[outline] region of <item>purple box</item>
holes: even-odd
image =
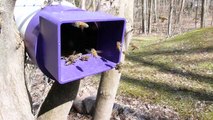
[[[70,82],[91,75],[103,72],[111,69],[115,67],[120,61],[121,52],[116,47],[117,42],[123,43],[124,34],[125,28],[125,19],[109,15],[104,13],[98,12],[90,12],[75,8],[58,5],[59,6],[50,6],[46,7],[40,11],[33,17],[28,26],[26,31],[25,38],[25,44],[28,52],[31,58],[47,76],[58,81],[58,82],[62,84]],[[88,61],[83,61],[78,58],[75,63],[69,65],[65,65],[65,59],[62,59],[63,56],[68,56],[74,53],[74,51],[77,53],[81,53],[85,56],[89,56]],[[86,23],[90,26],[84,29],[78,28],[74,24],[79,21]],[[93,57],[91,53],[87,52],[93,48],[101,52],[98,55],[98,57]]]

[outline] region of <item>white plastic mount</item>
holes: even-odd
[[[42,9],[43,6],[44,8],[44,4],[45,0],[17,0],[16,3],[14,11],[14,15],[15,19],[18,29],[20,32],[22,36],[23,37],[24,37],[26,29],[30,21],[35,14]],[[66,1],[62,1],[60,4],[62,5],[73,7],[76,7],[71,3]],[[54,2],[50,5],[56,5],[60,3],[57,2]]]

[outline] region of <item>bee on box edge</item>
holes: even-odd
[[[81,29],[82,31],[82,33],[85,28],[89,28],[89,25],[85,22],[80,21],[76,21],[76,22],[72,24],[73,26]]]

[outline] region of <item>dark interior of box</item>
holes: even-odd
[[[88,22],[89,27],[87,28],[82,29],[77,27],[71,23],[62,24],[61,27],[61,56],[68,56],[74,53],[75,51],[75,55],[77,53],[87,54],[89,49],[90,51],[92,47],[96,49],[97,48],[96,44],[97,46],[98,31],[98,27],[96,23],[94,22]]]

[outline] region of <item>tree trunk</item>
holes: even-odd
[[[78,80],[76,81],[62,85],[57,82],[54,83],[49,92],[43,104],[42,105],[40,110],[38,114],[38,120],[66,120],[73,102],[77,95],[80,82],[80,80]]]
[[[81,0],[81,9],[85,10],[86,8],[86,0]]]
[[[96,107],[94,117],[93,119],[96,120],[109,120],[111,116],[113,106],[115,98],[119,84],[120,76],[121,76],[119,72],[118,74],[118,71],[113,69],[113,70],[108,71],[103,73],[101,77],[101,81],[99,86],[97,98]]]
[[[101,78],[101,82],[100,83],[97,97],[96,104],[95,112],[93,118],[95,120],[108,120],[110,119],[113,106],[115,98],[119,83],[121,74],[118,72],[119,71],[114,69],[103,73]],[[115,9],[119,9],[119,11],[115,11],[113,15],[117,15],[121,17],[125,17],[127,21],[126,26],[125,45],[121,47],[125,50],[128,48],[128,44],[130,43],[132,35],[133,25],[133,16],[134,0],[129,1],[127,0],[120,0],[117,5]],[[122,61],[124,61],[124,54],[122,57]],[[102,8],[105,6],[101,6]],[[101,5],[103,5],[102,2]],[[111,9],[111,7],[108,8]],[[129,11],[124,11],[127,10]],[[107,11],[106,9],[105,11]],[[119,14],[116,14],[117,13]]]
[[[173,6],[174,0],[171,0],[170,3],[170,10],[168,24],[168,35],[171,36],[172,34],[172,22],[173,10]]]
[[[1,57],[0,62],[0,107],[1,105],[0,112],[0,119],[3,120],[30,120],[34,119],[34,118],[31,111],[31,106],[29,101],[29,97],[27,91],[24,78],[24,47],[14,22],[13,17],[13,12],[16,0],[1,0],[0,5],[0,44],[0,53]]]
[[[147,15],[146,17],[147,11],[146,13],[147,9],[147,0],[143,0],[143,20],[142,18],[143,22],[143,30],[144,34],[147,34]]]
[[[206,6],[205,11],[206,9],[206,16],[210,15],[209,14],[209,12],[210,2],[212,0],[206,0]]]
[[[206,0],[202,0],[202,4],[201,17],[201,28],[204,28],[205,26],[205,18],[206,14],[205,16],[206,12]]]
[[[152,1],[154,0],[149,0],[149,19],[148,24],[149,22],[148,26],[148,30],[149,34],[151,34],[152,20],[152,12],[153,6],[152,8],[153,4]]]
[[[197,28],[198,18],[198,4],[199,4],[198,0],[197,1],[196,6],[195,19],[194,17],[195,23],[195,28]]]
[[[157,23],[158,18],[157,15],[158,17],[157,12],[157,0],[152,1],[154,2],[154,23]]]
[[[179,11],[177,23],[180,23],[182,16],[183,11],[185,2],[185,0],[181,0],[181,4],[180,11]]]
[[[213,26],[213,9],[212,11],[212,15],[211,26]]]
[[[96,11],[96,0],[92,0],[92,11]]]
[[[75,1],[76,0],[65,0],[71,3],[75,6],[76,6]]]

